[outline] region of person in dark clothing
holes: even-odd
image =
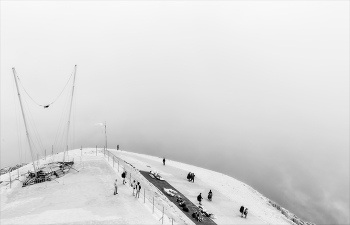
[[[241,217],[243,217],[244,210],[244,206],[241,206],[240,209]]]
[[[165,158],[163,158],[163,165],[165,165]]]
[[[191,172],[189,172],[187,176],[188,181],[192,180],[191,179]]]
[[[212,191],[210,190],[208,194],[208,198],[211,202],[212,198]]]
[[[194,182],[195,175],[196,174],[192,173],[192,182]]]
[[[197,201],[198,199],[200,206],[201,204],[201,202],[203,198],[201,195],[201,193],[197,196]]]
[[[124,186],[126,182],[125,180],[126,176],[126,171],[125,170],[122,174],[123,182]]]

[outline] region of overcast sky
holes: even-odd
[[[71,148],[104,146],[103,127],[94,124],[107,121],[108,148],[115,148],[118,143],[122,149],[168,158],[207,168],[227,174],[248,184],[303,219],[320,224],[349,224],[349,1],[221,1],[162,2],[122,1],[88,2],[1,1],[1,167],[30,160],[11,67],[15,67],[23,85],[32,98],[40,104],[47,104],[57,97],[72,73],[74,65],[78,64],[75,98],[72,116],[73,136]],[[35,105],[22,90],[25,106],[44,147],[48,152],[57,140],[57,132],[71,88],[70,83],[59,99],[47,109]]]

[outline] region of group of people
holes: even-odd
[[[139,198],[140,191],[141,189],[141,185],[139,181],[138,183],[135,179],[131,185],[133,188],[133,196],[135,196],[135,198]]]
[[[199,200],[199,205],[201,205],[201,202],[203,198],[201,194],[201,192],[197,197],[198,202]],[[208,194],[208,200],[210,200],[211,202],[213,194],[211,190],[210,190]]]
[[[248,208],[244,208],[244,206],[241,206],[240,209],[241,217],[245,216],[244,217],[246,218],[248,213]]]
[[[141,185],[139,181],[138,183],[135,179],[132,184],[131,182],[131,186],[133,187],[133,196],[140,198],[139,197],[140,192],[141,188]],[[114,195],[118,194],[118,190],[117,179],[115,179],[114,186]],[[123,171],[122,175],[121,175],[123,179],[123,185],[125,185],[127,183],[125,179],[127,175],[127,172],[125,171]]]
[[[118,194],[118,190],[117,179],[115,179],[114,186],[114,195]],[[121,175],[123,179],[123,184],[125,185],[126,184],[126,180],[125,180],[127,173],[126,171],[123,171],[122,175]]]
[[[192,182],[190,181],[194,182],[195,174],[190,172],[189,172],[187,176],[188,181],[189,181]]]

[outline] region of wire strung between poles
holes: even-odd
[[[17,74],[16,75],[18,79],[21,86],[25,92],[32,101],[39,106],[46,108],[47,108],[58,100],[58,99],[62,94],[63,92],[66,88],[68,84],[74,73],[74,70],[73,70],[67,82],[64,87],[60,93],[55,99],[55,100],[48,104],[45,104],[45,105],[37,103],[29,94],[26,90],[21,82],[21,81]]]

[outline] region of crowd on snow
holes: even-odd
[[[203,207],[201,202],[203,198],[201,192],[197,197],[197,199],[199,203],[198,210],[197,210],[192,213],[192,217],[198,221],[201,222],[203,221],[203,217],[216,218],[215,214],[210,213]],[[179,206],[182,207],[183,211],[188,212],[189,212],[189,210],[183,198],[179,195],[177,193],[175,190],[164,188],[164,192],[170,196],[174,197],[176,196]],[[135,198],[139,198],[140,191],[141,189],[141,185],[139,181],[133,180],[132,184],[131,182],[131,186],[133,189],[133,196],[135,196]],[[247,218],[248,212],[248,208],[244,208],[244,206],[241,206],[240,209],[241,217]],[[195,174],[191,172],[189,172],[187,176],[188,181],[190,182],[194,182]],[[124,185],[128,182],[124,179],[126,179],[127,175],[127,171],[124,171],[121,176],[122,176],[123,180],[123,185]],[[117,178],[114,183],[114,195],[118,194]],[[157,178],[157,175],[161,178],[158,172],[149,171],[151,176],[152,174],[153,178]],[[213,194],[211,190],[210,190],[208,194],[208,201],[212,201]],[[165,158],[163,158],[163,165],[165,165]],[[159,180],[163,180],[165,179],[161,179]]]
[[[135,196],[135,198],[139,198],[140,193],[141,189],[141,185],[139,181],[133,180],[132,184],[131,182],[131,186],[133,189],[133,196]],[[127,171],[124,171],[121,176],[122,176],[123,180],[123,185],[124,185],[128,182],[125,180],[127,175]],[[117,178],[114,183],[114,195],[118,194]]]

